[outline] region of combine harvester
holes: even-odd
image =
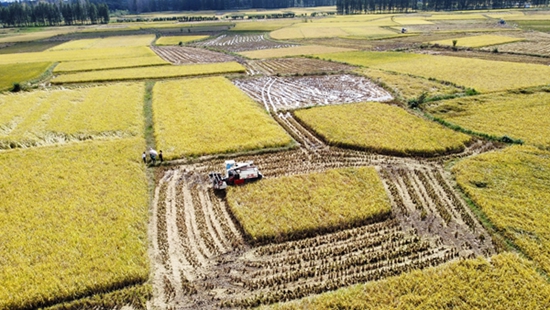
[[[225,189],[229,185],[240,185],[248,183],[262,179],[263,175],[261,174],[256,166],[254,166],[252,161],[247,162],[243,163],[237,163],[233,160],[225,161],[226,176],[222,178],[222,174],[217,172],[213,172],[209,173],[209,177],[214,189],[219,190]]]

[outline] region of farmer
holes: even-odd
[[[159,159],[162,164],[163,161],[163,154],[161,149],[159,152]]]
[[[156,162],[156,158],[158,155],[158,154],[154,149],[150,148],[149,151],[149,155],[153,164],[157,163]]]
[[[146,152],[143,152],[142,157],[142,161],[143,159],[144,164],[147,164],[147,161]]]

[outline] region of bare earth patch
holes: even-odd
[[[366,78],[347,74],[342,75],[313,76],[301,77],[263,77],[233,80],[234,84],[240,88],[255,100],[263,104],[267,110],[284,110],[300,108],[310,106],[371,101],[387,101],[393,99],[389,93]]]
[[[151,46],[151,49],[159,56],[165,60],[177,65],[181,64],[204,63],[214,63],[235,61],[235,57],[220,53],[198,48],[174,46]]]

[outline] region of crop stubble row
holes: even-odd
[[[324,146],[316,149],[301,149],[281,153],[247,156],[259,166],[266,177],[300,174],[341,167],[376,166],[392,201],[393,217],[381,222],[311,238],[253,248],[247,243],[240,227],[231,214],[223,197],[209,188],[207,173],[222,168],[223,159],[209,160],[195,164],[168,168],[159,183],[156,202],[158,249],[167,249],[170,256],[183,257],[176,265],[173,258],[167,264],[162,253],[157,261],[162,267],[157,269],[154,281],[165,281],[165,291],[156,293],[155,304],[192,308],[199,306],[231,306],[246,307],[297,298],[360,282],[375,280],[414,269],[437,265],[460,256],[491,255],[494,251],[490,238],[459,197],[455,193],[437,159],[396,158]],[[470,147],[464,154],[483,151],[492,147],[478,143]],[[170,222],[174,220],[178,233],[164,233]],[[172,204],[176,210],[170,211],[164,204]]]

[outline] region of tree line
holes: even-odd
[[[109,7],[116,9],[128,10],[131,12],[135,12],[139,13],[144,12],[167,11],[185,11],[208,10],[226,10],[239,9],[262,8],[270,9],[277,8],[302,7],[325,6],[332,6],[336,4],[336,0],[128,0],[126,5],[116,0],[108,0]]]
[[[15,2],[7,6],[0,7],[0,24],[10,27],[47,26],[83,24],[89,24],[108,23],[110,19],[109,14],[109,7],[105,4],[96,4],[88,1],[84,2],[76,1],[71,3],[23,2],[25,3]]]
[[[336,0],[337,14],[383,13],[400,12],[407,12],[419,10],[435,11],[446,10],[444,11],[461,10],[498,9],[511,8],[542,7],[548,7],[549,0],[419,0]]]

